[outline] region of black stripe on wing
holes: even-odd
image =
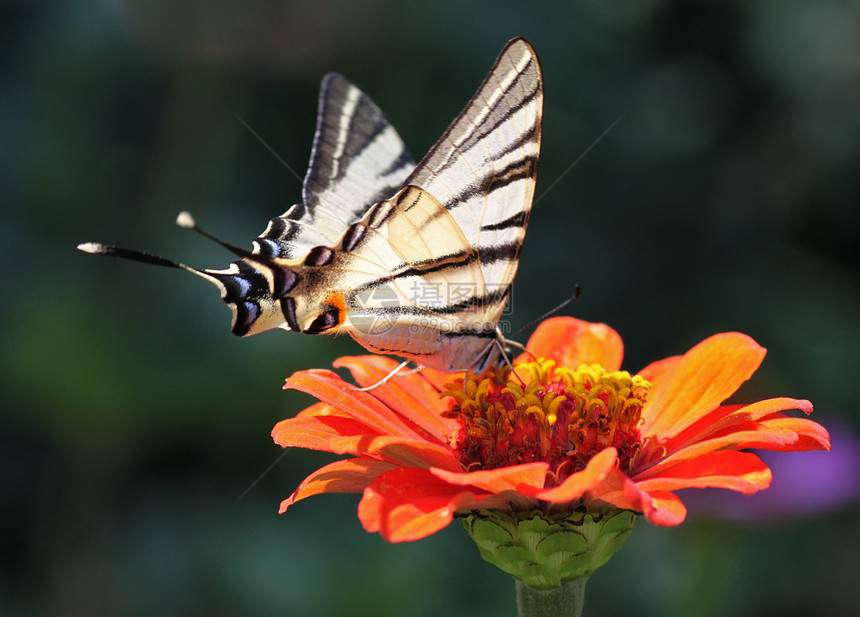
[[[316,246],[332,244],[348,226],[361,218],[368,208],[394,194],[414,167],[414,162],[394,129],[373,101],[341,75],[333,73],[324,78],[321,86],[316,131],[308,170],[303,183],[303,202],[297,203],[281,216],[271,220],[268,227],[256,240],[255,253],[268,258],[297,259]]]
[[[433,170],[435,174],[439,175],[443,174],[458,163],[458,157],[466,154],[473,148],[481,144],[484,140],[524,107],[529,104],[537,97],[542,96],[542,90],[538,85],[515,104],[500,114],[487,114],[483,121],[478,125],[464,124],[460,128],[467,126],[469,130],[465,130],[459,133],[452,131],[450,137],[454,146],[445,158],[440,158]],[[493,153],[493,160],[501,160],[505,157],[530,144],[540,137],[540,126],[532,125],[515,140],[507,144],[504,149]],[[453,202],[444,204],[449,208],[457,203]],[[511,85],[523,86],[520,82],[514,81]],[[531,66],[532,60],[526,65],[526,69]],[[467,108],[461,116],[466,115]]]
[[[490,170],[477,182],[463,186],[461,190],[443,202],[444,207],[449,210],[478,195],[488,195],[495,190],[502,188],[515,181],[533,178],[536,174],[537,156],[527,156],[521,160],[513,162],[502,169],[497,171]],[[528,212],[522,209],[521,214]]]
[[[524,107],[534,101],[536,97],[542,96],[542,88],[538,84],[512,106],[498,105],[492,108],[493,113],[488,113],[482,122],[474,127],[473,131],[465,132],[455,135],[461,139],[454,144],[464,153],[481,143],[482,139],[496,130]],[[532,126],[529,130],[523,132],[522,137],[515,141],[510,144],[514,147],[522,146],[525,142],[534,140],[536,127]],[[505,95],[505,99],[507,102],[507,95],[513,93],[514,88],[522,88],[523,84],[518,80],[514,80],[502,91]],[[531,58],[519,73],[526,73],[531,69],[535,58]],[[503,153],[509,152],[512,148],[507,148]],[[503,108],[503,113],[496,113]],[[527,141],[521,138],[528,137]]]
[[[401,187],[403,180],[414,167],[414,162],[382,112],[370,98],[340,74],[330,73],[322,80],[316,133],[308,171],[304,181],[303,200],[311,211],[321,205],[334,208],[350,222],[357,220],[372,204],[390,197]],[[325,203],[325,193],[342,194],[337,187],[354,175],[346,193],[350,203],[347,210],[343,210],[335,203]]]
[[[496,289],[485,294],[471,296],[462,300],[448,305],[431,307],[415,305],[399,305],[395,307],[384,306],[380,307],[361,307],[363,312],[381,317],[394,317],[400,315],[413,315],[417,316],[428,315],[451,315],[470,312],[477,308],[484,308],[506,302],[511,286],[507,285]],[[496,324],[487,324],[486,327],[494,329]]]
[[[473,252],[462,252],[439,256],[431,260],[402,264],[394,268],[391,274],[383,276],[361,286],[356,287],[353,291],[360,291],[384,285],[405,278],[430,274],[466,267],[477,258]],[[521,248],[521,242],[508,242],[482,248],[480,254],[481,263],[491,263],[516,258]]]
[[[425,188],[433,176],[442,176],[463,157],[469,159],[468,151],[481,142],[514,114],[538,99],[539,107],[542,102],[543,87],[536,56],[530,45],[522,39],[514,39],[503,49],[492,70],[479,87],[476,93],[409,177],[406,183]],[[537,110],[536,124],[526,128],[522,135],[512,143],[520,146],[532,141],[540,142],[540,109]],[[487,100],[500,93],[499,100],[487,108]],[[510,79],[503,89],[499,87],[501,78]],[[536,75],[535,79],[529,83],[527,76]],[[525,59],[523,65],[518,68],[517,61]],[[511,143],[502,152],[509,153]],[[446,176],[446,184],[452,180]],[[482,116],[481,120],[476,123],[476,119]],[[491,158],[497,158],[494,152]]]
[[[515,227],[524,227],[528,218],[528,212],[524,210],[516,213],[510,217],[501,221],[495,223],[483,225],[481,229],[485,231],[492,231],[503,230]]]

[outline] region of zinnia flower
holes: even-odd
[[[721,487],[749,494],[769,487],[772,472],[749,448],[784,451],[829,449],[829,435],[818,423],[782,414],[787,410],[813,411],[810,401],[776,397],[747,405],[723,404],[758,367],[766,351],[743,333],[725,333],[710,337],[681,356],[656,361],[635,375],[620,371],[623,347],[619,335],[607,326],[557,316],[540,325],[505,380],[493,375],[448,375],[429,370],[397,374],[382,385],[362,392],[329,370],[301,370],[289,378],[285,387],[310,393],[321,401],[275,426],[272,437],[280,446],[309,448],[354,456],[325,466],[309,475],[281,506],[281,513],[299,500],[319,493],[362,492],[357,514],[366,529],[394,542],[421,539],[447,526],[454,517],[491,514],[516,518],[517,513],[539,512],[550,522],[590,515],[597,521],[606,512],[630,514],[624,525],[628,530],[635,513],[660,526],[679,525],[687,512],[674,490],[691,487]],[[357,383],[366,387],[381,381],[398,363],[381,356],[341,357],[334,366],[348,368]]]

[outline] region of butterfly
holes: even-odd
[[[232,332],[243,337],[276,327],[309,334],[347,334],[372,353],[396,355],[440,371],[481,370],[502,364],[506,350],[498,324],[510,295],[532,206],[541,138],[543,94],[542,74],[534,48],[525,39],[510,40],[470,101],[424,158],[416,166],[394,128],[370,98],[340,74],[330,73],[322,81],[316,130],[308,171],[303,183],[302,201],[271,221],[249,251],[223,242],[198,228],[188,213],[179,215],[178,225],[193,228],[230,249],[239,258],[224,269],[197,269],[162,257],[92,242],[78,245],[84,251],[186,270],[215,284],[232,312]]]

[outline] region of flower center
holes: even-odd
[[[551,359],[517,364],[503,385],[490,376],[468,374],[464,385],[462,378],[455,380],[441,396],[453,399],[450,409],[442,415],[459,420],[461,426],[451,438],[451,445],[465,470],[491,469],[543,460],[551,465],[547,487],[558,484],[571,474],[583,469],[591,458],[606,447],[614,446],[619,452],[618,466],[624,471],[630,470],[632,460],[643,445],[638,427],[649,384],[643,377],[622,371],[608,372],[598,365],[582,365],[575,370],[556,366]]]

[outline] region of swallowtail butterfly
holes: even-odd
[[[276,327],[312,334],[346,333],[371,352],[400,356],[441,371],[470,370],[477,372],[501,364],[505,348],[497,325],[509,297],[532,205],[540,147],[543,92],[541,70],[533,47],[523,39],[514,39],[506,45],[479,89],[428,154],[416,166],[395,130],[372,100],[340,74],[327,74],[322,83],[316,132],[301,202],[270,222],[250,252],[221,242],[240,258],[224,270],[198,269],[153,255],[94,243],[80,244],[79,250],[187,270],[215,284],[232,312],[232,332],[243,337]],[[180,214],[178,224],[195,228],[191,215]]]

